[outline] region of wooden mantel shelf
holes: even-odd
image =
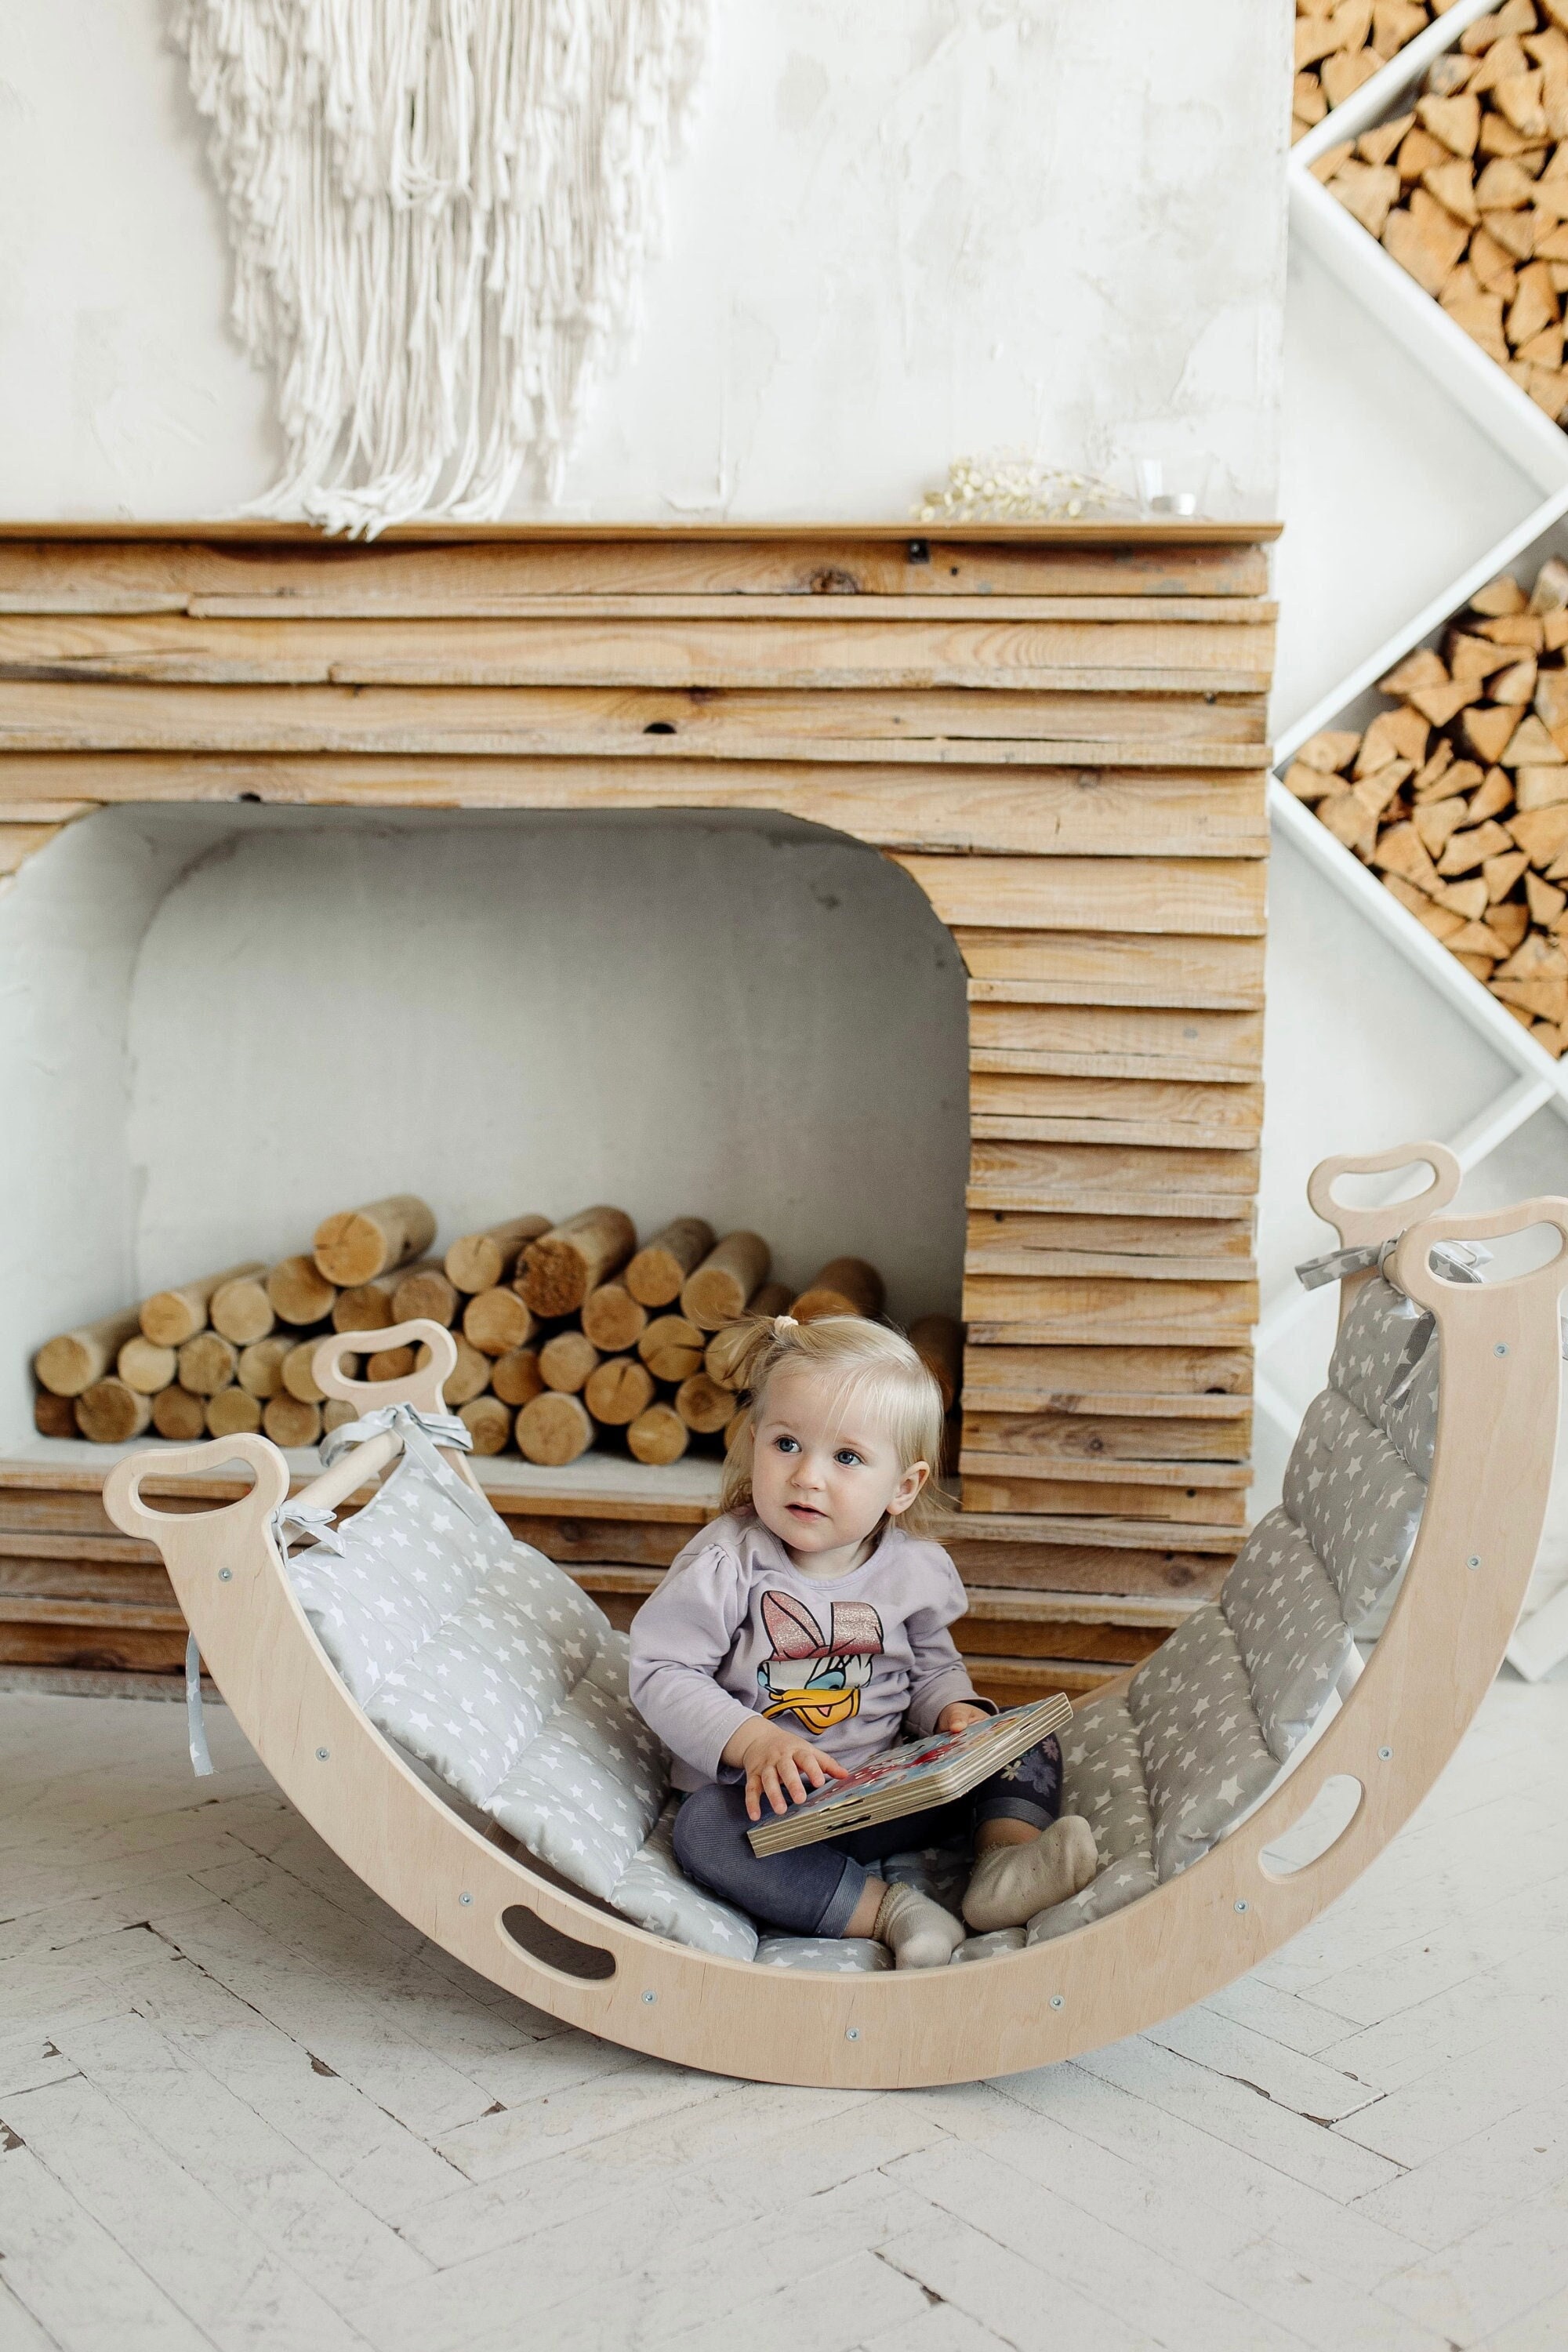
[[[1268,821],[1265,709],[1274,650],[1266,550],[1278,524],[1174,520],[591,523],[571,520],[392,530],[369,545],[252,521],[0,523],[0,876],[105,804],[257,801],[317,808],[464,810],[718,808],[781,812],[859,838],[898,863],[952,931],[970,976],[971,1066],[963,1507],[952,1548],[973,1591],[993,1689],[1019,1696],[1046,1668],[1092,1679],[1125,1664],[1131,1639],[1106,1612],[1097,1654],[1079,1603],[1110,1595],[1173,1622],[1217,1580],[1240,1538],[1249,1433]],[[113,1575],[147,1577],[102,1518],[98,1469],[34,1461],[0,1464],[0,1660],[170,1666],[170,1632],[144,1622],[109,1639]],[[707,1493],[622,1491],[595,1470],[540,1486],[502,1463],[489,1484],[510,1522],[622,1608],[636,1579],[658,1573],[710,1507]]]
[[[783,541],[949,541],[984,545],[1256,545],[1272,542],[1282,533],[1282,522],[1155,518],[1025,522],[879,520],[749,521],[727,519],[667,522],[518,520],[473,525],[437,521],[394,525],[370,542],[330,535],[305,522],[237,520],[144,521],[0,520],[0,541],[307,545],[353,557],[373,548],[404,544],[437,544],[714,541],[773,544]]]

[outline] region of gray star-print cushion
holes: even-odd
[[[952,1952],[950,1965],[997,1957],[1008,1952],[1023,1948],[1027,1941],[1026,1931],[1022,1927],[985,1932],[971,1936]]]
[[[683,1880],[660,1818],[668,1796],[668,1757],[632,1706],[626,1690],[626,1642],[570,1576],[532,1548],[518,1543],[490,1507],[471,1508],[471,1490],[445,1465],[405,1455],[369,1504],[340,1525],[341,1556],[318,1544],[288,1559],[290,1580],[330,1658],[377,1727],[566,1878],[660,1935],[745,1959],[757,1942],[752,1923]]]
[[[1154,1859],[1154,1827],[1137,1728],[1123,1693],[1110,1693],[1088,1702],[1061,1738],[1063,1762],[1062,1811],[1087,1819],[1095,1837],[1100,1874],[1080,1895],[1037,1915],[1027,1924],[1030,1943],[1056,1937],[1089,1920],[1102,1916],[1152,1890],[1158,1882]]]
[[[679,1800],[672,1798],[663,1810],[653,1830],[608,1894],[613,1906],[638,1926],[679,1943],[726,1958],[750,1961],[757,1952],[758,1930],[748,1916],[694,1885],[681,1873],[673,1852],[672,1828]]]
[[[1328,1372],[1327,1386],[1345,1396],[1374,1426],[1384,1427],[1384,1402],[1398,1374],[1409,1344],[1424,1320],[1424,1311],[1382,1276],[1375,1276],[1358,1288],[1338,1333]],[[1405,1456],[1415,1467],[1423,1467],[1414,1454]],[[1429,1467],[1431,1448],[1427,1447],[1426,1467]]]
[[[1064,1810],[1083,1813],[1095,1831],[1101,1871],[1089,1889],[1029,1922],[1029,1941],[1047,1940],[1134,1899],[1196,1859],[1263,1794],[1311,1729],[1351,1662],[1354,1636],[1376,1627],[1398,1583],[1418,1528],[1433,1453],[1439,1385],[1437,1340],[1421,1341],[1422,1311],[1381,1276],[1361,1286],[1336,1341],[1328,1386],[1308,1411],[1286,1472],[1283,1506],[1264,1517],[1238,1555],[1217,1603],[1200,1609],[1133,1677],[1126,1694],[1090,1701],[1064,1737]]]
[[[1278,1769],[1261,1732],[1245,1664],[1221,1609],[1211,1602],[1197,1610],[1134,1675],[1128,1688],[1128,1706],[1137,1729],[1153,1824],[1155,1864],[1162,1882],[1200,1857],[1235,1817],[1264,1791]]]
[[[1392,1444],[1352,1401],[1330,1387],[1308,1409],[1288,1465],[1283,1486],[1283,1507],[1305,1536],[1338,1591],[1342,1609],[1352,1632],[1365,1620],[1406,1565],[1426,1498],[1426,1486]]]
[[[756,1947],[755,1958],[758,1965],[822,1973],[879,1972],[893,1967],[892,1954],[887,1947],[872,1939],[802,1937],[764,1934]]]
[[[1241,1655],[1263,1737],[1274,1759],[1282,1763],[1304,1738],[1349,1664],[1353,1644],[1334,1586],[1302,1532],[1283,1509],[1274,1509],[1257,1524],[1226,1580],[1219,1603]]]

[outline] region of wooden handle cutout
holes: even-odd
[[[108,1475],[103,1490],[104,1510],[121,1532],[162,1546],[163,1534],[173,1526],[186,1528],[198,1524],[204,1531],[227,1520],[237,1535],[247,1534],[247,1518],[264,1524],[289,1493],[289,1466],[277,1448],[260,1435],[243,1433],[192,1447],[146,1449],[120,1461]],[[140,1488],[146,1476],[215,1475],[223,1466],[238,1462],[249,1466],[255,1480],[249,1491],[230,1504],[218,1504],[198,1515],[159,1510],[142,1501]]]
[[[1406,1231],[1394,1255],[1392,1270],[1398,1286],[1420,1306],[1452,1312],[1468,1301],[1494,1303],[1501,1294],[1534,1304],[1538,1297],[1548,1295],[1553,1306],[1568,1281],[1568,1199],[1549,1196],[1521,1202],[1510,1209],[1426,1220]],[[1555,1229],[1561,1246],[1546,1264],[1507,1278],[1479,1284],[1458,1282],[1439,1273],[1430,1263],[1431,1251],[1442,1242],[1500,1239],[1539,1224]]]
[[[419,1318],[376,1331],[377,1350],[389,1350],[401,1346],[428,1346],[431,1360],[398,1381],[367,1381],[348,1379],[339,1369],[342,1356],[364,1353],[365,1333],[337,1333],[321,1341],[310,1364],[317,1386],[329,1397],[352,1403],[365,1413],[388,1405],[405,1402],[425,1412],[438,1414],[447,1412],[443,1386],[458,1362],[457,1345],[451,1331],[433,1320]]]
[[[1342,1245],[1355,1247],[1386,1239],[1424,1217],[1428,1218],[1448,1206],[1458,1192],[1463,1174],[1458,1159],[1446,1145],[1426,1140],[1397,1146],[1374,1155],[1342,1155],[1323,1160],[1312,1172],[1307,1186],[1308,1202],[1318,1216],[1336,1229]],[[1367,1206],[1342,1202],[1334,1196],[1334,1184],[1346,1174],[1385,1174],[1421,1165],[1431,1168],[1433,1181],[1423,1192],[1398,1201]]]

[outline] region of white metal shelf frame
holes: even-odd
[[[1283,732],[1275,749],[1280,772],[1306,739],[1338,721],[1365,726],[1376,681],[1423,640],[1433,640],[1478,589],[1561,525],[1558,544],[1568,554],[1568,437],[1315,178],[1310,165],[1328,150],[1410,106],[1424,74],[1496,0],[1459,0],[1292,148],[1288,166],[1290,234],[1457,404],[1540,493],[1538,504]],[[1556,1063],[1277,778],[1269,794],[1271,824],[1488,1044],[1512,1073],[1506,1087],[1448,1141],[1466,1171],[1480,1163],[1543,1108],[1568,1122],[1568,1056]],[[1300,1415],[1266,1371],[1266,1358],[1310,1308],[1313,1296],[1288,1284],[1265,1300],[1257,1336],[1256,1402],[1261,1412],[1293,1438]],[[1568,1592],[1521,1628],[1509,1656],[1533,1679],[1568,1654]]]

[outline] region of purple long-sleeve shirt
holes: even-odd
[[[980,1705],[948,1628],[965,1610],[963,1582],[945,1551],[889,1524],[870,1557],[858,1568],[834,1580],[810,1576],[796,1566],[779,1539],[750,1514],[729,1516],[709,1525],[682,1551],[633,1620],[629,1694],[645,1720],[674,1755],[674,1785],[688,1790],[729,1775],[721,1753],[736,1730],[760,1712],[799,1731],[853,1769],[892,1746],[904,1727],[917,1737],[931,1730],[943,1709],[957,1700]]]

